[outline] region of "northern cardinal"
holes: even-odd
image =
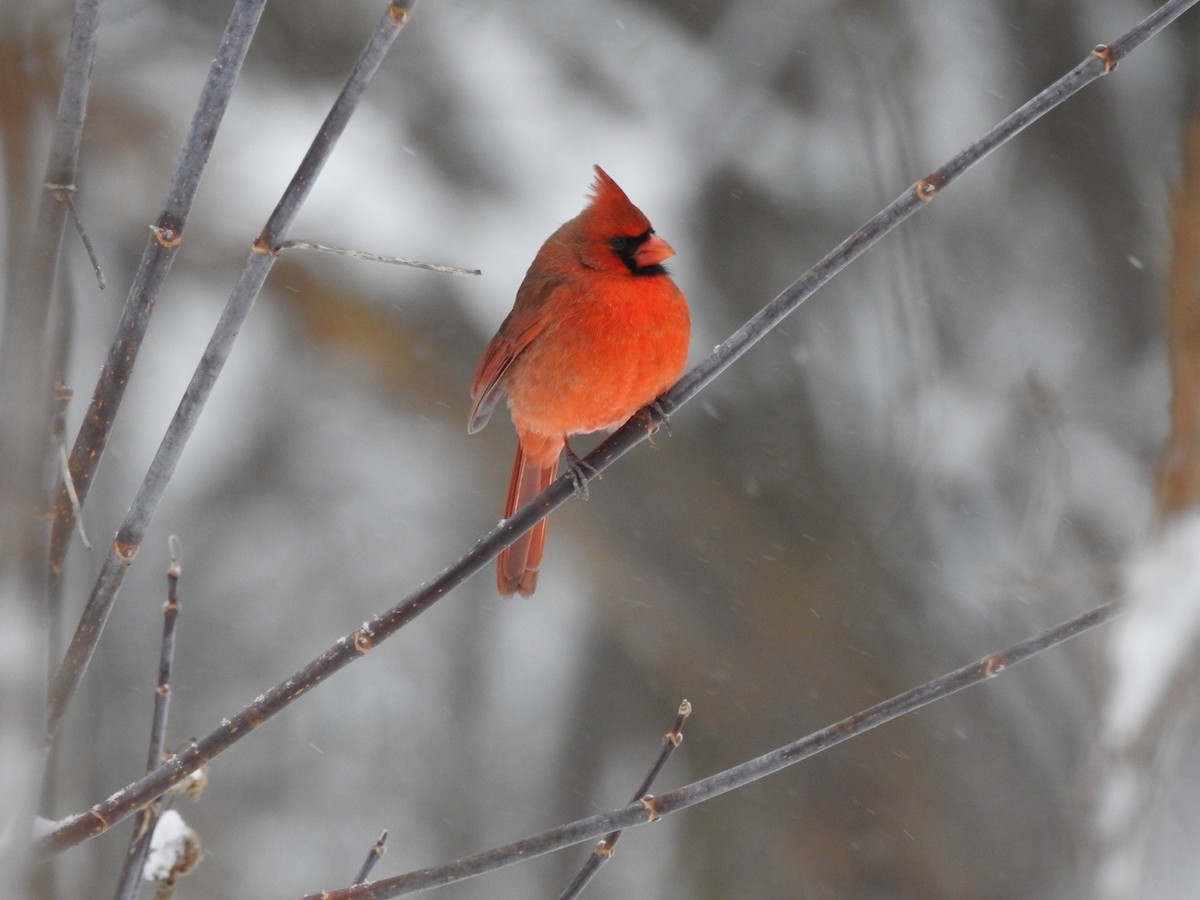
[[[540,248],[517,293],[514,306],[483,353],[472,382],[468,433],[476,433],[485,426],[502,393],[506,395],[519,441],[504,512],[505,519],[547,487],[555,478],[559,457],[570,435],[615,429],[672,385],[684,370],[689,346],[690,320],[685,297],[666,272],[663,262],[676,254],[654,231],[648,219],[598,165],[589,204],[578,216],[562,225]],[[530,596],[535,590],[546,538],[546,518],[498,556],[497,583],[500,594]]]

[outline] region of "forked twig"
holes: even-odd
[[[631,799],[631,803],[652,799],[647,794],[657,776],[674,750],[681,744],[683,739],[682,728],[692,711],[692,706],[686,698],[680,705],[673,727],[663,736],[661,750],[655,762]],[[608,834],[596,845],[584,866],[560,896],[558,900],[574,900],[600,869],[612,856],[617,842],[622,832],[618,829]]]
[[[1170,0],[1112,45],[1090,54],[1087,59],[1024,105],[932,175],[918,182],[843,242],[744,325],[661,398],[599,445],[586,459],[598,473],[646,438],[656,422],[690,399],[828,280],[982,157],[1104,73],[1199,0]],[[154,772],[87,810],[64,821],[42,844],[47,851],[54,853],[101,833],[246,736],[252,730],[409,623],[494,558],[496,554],[573,494],[576,486],[566,474],[511,517],[498,525],[455,563],[363,627],[347,634],[298,672],[261,696],[206,736],[169,759]],[[596,837],[639,820],[635,817],[606,823],[603,827],[582,834],[574,840]]]
[[[305,156],[265,226],[253,244],[246,263],[146,475],[106,557],[84,612],[51,687],[47,716],[47,731],[53,735],[92,655],[125,574],[140,549],[141,542],[180,457],[230,353],[236,337],[276,258],[276,250],[345,128],[369,82],[408,18],[408,8],[393,3],[368,41]]]

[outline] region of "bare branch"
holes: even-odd
[[[993,677],[1032,656],[1109,621],[1123,608],[1114,600],[1032,637],[861,711],[808,736],[759,757],[654,798],[640,800],[620,809],[595,815],[477,855],[365,885],[308,895],[302,900],[383,900],[452,883],[567,847],[609,832],[647,823],[711,799],[779,771],[878,726]]]
[[[141,542],[188,440],[231,351],[234,342],[274,262],[277,249],[355,109],[369,81],[407,20],[407,9],[392,4],[367,43],[309,149],[264,228],[252,245],[251,253],[145,477],[107,555],[88,602],[51,688],[47,717],[47,731],[53,735],[93,653],[124,576],[139,551]]]
[[[237,0],[227,23],[173,171],[162,206],[145,247],[105,361],[70,455],[71,480],[77,493],[77,503],[72,503],[64,487],[59,491],[51,537],[48,567],[51,596],[58,591],[77,507],[85,503],[93,477],[101,459],[157,299],[182,240],[182,235],[199,182],[266,0]],[[73,174],[57,178],[59,184],[73,184]]]

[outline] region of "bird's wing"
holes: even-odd
[[[566,280],[560,277],[531,279],[527,277],[519,291],[514,307],[486,349],[474,376],[471,387],[473,401],[468,420],[468,433],[474,434],[486,425],[503,392],[503,376],[534,339],[546,329],[546,322],[541,312],[547,300]]]

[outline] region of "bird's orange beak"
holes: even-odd
[[[676,255],[672,247],[664,240],[655,234],[651,234],[647,240],[643,242],[634,255],[634,260],[638,268],[658,265]]]

